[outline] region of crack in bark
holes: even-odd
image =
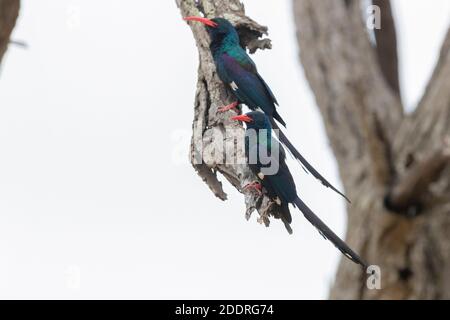
[[[390,0],[373,0],[373,4],[377,6],[381,9],[381,29],[375,29],[375,33],[376,45],[375,49],[377,54],[379,64],[385,79],[392,90],[400,97],[401,95],[399,78],[397,46],[397,39],[395,22],[393,16]]]

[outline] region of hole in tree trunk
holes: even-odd
[[[400,269],[398,272],[399,277],[401,280],[406,282],[407,281],[413,276],[413,272],[412,271],[409,267],[407,267]]]

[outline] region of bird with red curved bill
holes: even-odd
[[[292,218],[289,209],[289,204],[299,209],[310,223],[317,228],[319,232],[322,236],[330,241],[349,259],[367,269],[367,264],[314,213],[298,196],[295,183],[291,173],[286,163],[286,154],[281,144],[272,135],[272,130],[270,119],[263,113],[257,111],[253,111],[246,114],[232,117],[232,120],[243,122],[246,126],[245,143],[245,152],[247,161],[251,171],[261,180],[243,187],[246,188],[252,188],[258,191],[258,193],[264,193],[278,206],[284,220],[291,224]]]
[[[301,164],[305,171],[310,173],[325,186],[333,190],[342,196],[350,203],[349,199],[322,176],[300,153],[281,130],[276,121],[278,121],[282,126],[286,127],[286,123],[277,111],[276,107],[278,103],[272,91],[259,73],[255,64],[248,54],[240,45],[240,39],[237,31],[229,21],[223,18],[216,18],[210,19],[202,17],[191,16],[184,18],[184,20],[201,22],[205,25],[211,39],[210,48],[216,67],[218,75],[223,82],[231,91],[237,99],[237,101],[227,106],[220,108],[218,112],[224,112],[236,108],[242,103],[246,105],[253,111],[260,110],[267,115],[273,128],[277,130],[277,134],[281,142],[286,146],[289,151]]]

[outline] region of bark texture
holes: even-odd
[[[18,16],[20,5],[20,0],[0,0],[0,64],[7,49],[10,40],[10,36],[12,31],[14,27]]]
[[[224,177],[237,189],[245,195],[245,202],[246,208],[245,215],[248,220],[253,211],[257,210],[259,214],[258,221],[269,227],[271,216],[279,219],[281,215],[276,210],[267,197],[243,190],[244,185],[257,180],[245,163],[245,157],[243,145],[244,137],[244,129],[234,121],[230,121],[231,112],[217,113],[218,108],[229,104],[234,101],[231,94],[218,77],[209,47],[210,40],[206,30],[202,23],[189,23],[198,49],[199,61],[197,89],[194,106],[193,135],[191,145],[191,162],[196,171],[217,198],[226,200],[227,196],[223,189],[218,173]],[[238,30],[241,41],[241,45],[252,53],[259,49],[271,49],[271,43],[269,39],[260,39],[263,35],[267,34],[267,28],[260,25],[245,15],[244,5],[238,0],[223,1],[219,0],[176,0],[177,4],[183,17],[190,16],[223,17],[229,20]],[[288,232],[292,232],[289,225],[285,223]],[[225,154],[232,157],[226,159]]]
[[[371,44],[363,13],[365,0],[292,0],[301,60],[306,76],[315,95],[339,168],[345,191],[352,201],[348,208],[347,241],[367,262],[381,267],[381,290],[369,290],[366,285],[366,274],[346,259],[342,259],[330,295],[334,299],[450,299],[450,294],[450,150],[450,29],[444,42],[436,68],[422,99],[414,113],[406,115],[399,97],[398,68],[394,22],[388,0],[373,1],[382,8],[382,30],[376,32],[377,45]]]

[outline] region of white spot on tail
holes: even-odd
[[[263,180],[265,176],[264,175],[264,174],[260,172],[259,174],[258,172],[258,177],[262,180]]]
[[[237,91],[238,89],[238,87],[234,81],[230,83],[230,86],[233,91]]]

